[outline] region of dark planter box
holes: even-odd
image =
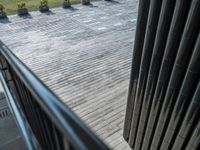
[[[4,11],[0,11],[0,19],[8,18],[7,17],[7,16],[5,12]]]
[[[23,15],[27,15],[28,13],[28,9],[26,8],[22,8],[17,10],[17,14],[20,16]]]
[[[89,5],[90,4],[90,0],[82,0],[82,4],[85,5]]]
[[[40,12],[45,12],[49,11],[49,7],[47,6],[40,6],[39,9]]]
[[[67,1],[63,2],[63,8],[70,8],[71,7],[71,3],[69,2],[65,2]]]

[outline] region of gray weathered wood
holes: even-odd
[[[129,75],[131,64],[134,36],[137,14],[138,0],[124,0],[122,1],[108,2],[104,1],[96,2],[91,6],[76,5],[71,9],[56,8],[47,13],[31,12],[29,17],[21,18],[17,16],[12,16],[7,20],[0,20],[0,39],[57,95],[104,141],[113,149],[131,149],[123,138],[122,133],[127,99],[128,89]]]

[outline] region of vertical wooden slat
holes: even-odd
[[[190,1],[184,0],[179,0],[181,1],[176,1],[176,3],[174,13],[172,19],[171,25],[166,46],[165,51],[160,69],[160,71],[154,95],[153,102],[148,121],[147,127],[144,138],[142,149],[147,149],[150,147],[151,143],[154,133],[157,122],[159,116],[160,110],[162,106],[162,102],[164,98],[172,68],[179,44],[179,43],[185,23],[190,3]]]
[[[150,6],[149,10],[147,26],[146,30],[144,43],[142,56],[140,69],[139,72],[139,78],[138,80],[136,93],[135,104],[134,106],[131,126],[131,130],[129,139],[129,143],[132,147],[134,145],[137,131],[141,108],[142,101],[146,83],[148,71],[152,53],[156,33],[161,6],[162,0],[159,1],[155,0],[151,0],[150,2]]]
[[[126,115],[125,117],[124,130],[123,135],[126,140],[128,140],[130,131],[131,122],[132,118],[132,114],[134,106],[135,96],[137,84],[137,82],[139,71],[140,64],[143,46],[143,44],[145,32],[147,21],[149,6],[149,4],[150,0],[140,0],[138,13],[137,22],[137,28],[135,37],[135,41],[133,53],[132,69],[130,78],[128,98],[127,101]]]
[[[138,43],[136,35],[135,44],[141,45],[142,49],[140,52],[134,51],[141,55],[133,55],[133,64],[132,69],[127,107],[124,130],[124,138],[128,141],[130,146],[135,150],[160,150],[158,149],[166,150],[199,149],[200,149],[199,124],[200,116],[199,118],[200,109],[199,96],[200,62],[200,7],[200,0],[151,0],[149,4],[147,23],[143,40],[139,41],[143,43]],[[137,31],[142,28],[137,27]],[[139,63],[136,65],[135,60]],[[139,14],[141,16],[141,8]]]
[[[180,90],[183,79],[187,68],[189,59],[194,47],[196,39],[197,39],[199,28],[199,22],[200,20],[197,20],[198,16],[198,14],[200,10],[194,9],[197,6],[192,5],[193,8],[191,8],[189,13],[184,31],[182,37],[174,65],[173,68],[168,87],[163,104],[162,111],[161,111],[158,123],[153,140],[151,147],[152,150],[156,149],[160,149],[160,146],[164,137],[172,112],[175,103],[178,95],[179,90]],[[193,0],[193,3],[196,3],[196,0]]]
[[[175,2],[175,0],[163,0],[160,17],[159,16],[159,21],[154,45],[153,52],[151,60],[150,67],[148,75],[147,83],[145,91],[144,98],[142,106],[142,109],[140,117],[139,126],[137,133],[136,141],[135,145],[135,149],[140,149],[142,145],[143,140],[145,131],[146,130],[146,126],[148,119],[152,101],[153,96],[155,88],[157,81],[157,79],[161,63],[163,54],[165,47],[168,35],[169,28],[171,23],[171,20],[173,13]]]
[[[181,116],[184,116],[185,114],[185,110],[191,98],[191,92],[194,91],[194,88],[197,83],[198,78],[200,73],[200,67],[199,69],[200,61],[199,63],[200,57],[199,58],[200,45],[200,36],[196,42],[196,46],[192,57],[189,65],[188,70],[185,76],[179,96],[176,100],[176,104],[173,111],[170,121],[169,126],[166,132],[166,137],[165,135],[164,141],[168,141],[166,142],[171,143],[173,142],[179,127],[181,123]],[[189,20],[194,26],[191,26],[190,31],[195,33],[192,35],[188,35],[187,40],[190,41],[195,40],[196,32],[198,33],[198,32],[200,28],[200,22],[199,18],[197,21],[196,19],[200,17],[200,4],[198,0],[194,0],[191,7],[191,12],[188,18]],[[174,129],[174,132],[170,132],[171,129]],[[182,60],[182,62],[185,62],[187,60]],[[183,111],[182,109],[183,106]]]
[[[176,139],[175,139],[173,147],[171,146],[170,148],[168,145],[168,143],[166,143],[166,147],[173,149],[174,150],[184,149],[191,136],[192,131],[193,131],[195,126],[197,125],[200,111],[200,82],[199,82],[194,95],[192,100],[189,106],[187,113],[184,118],[184,120],[181,127]]]
[[[200,146],[200,119],[199,117],[198,124],[195,128],[189,141],[185,149],[188,150],[199,150]]]

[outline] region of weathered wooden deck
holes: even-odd
[[[29,17],[22,18],[15,16],[10,17],[8,21],[0,21],[0,38],[38,77],[53,91],[89,126],[113,149],[130,149],[128,145],[123,139],[122,134],[125,111],[130,68],[131,64],[132,51],[138,4],[138,0],[119,0],[115,2],[108,2],[102,1],[93,3],[93,6],[86,6],[76,5],[72,10],[65,10],[61,8],[53,9],[49,14],[42,14],[38,12],[32,12]]]

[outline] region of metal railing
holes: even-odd
[[[6,47],[0,40],[0,78],[6,94],[6,96],[14,114],[18,124],[21,130],[26,143],[28,149],[43,149],[54,150],[73,149],[77,149],[81,150],[90,149],[94,150],[101,149],[109,149],[82,121],[50,90],[14,55],[8,47]]]

